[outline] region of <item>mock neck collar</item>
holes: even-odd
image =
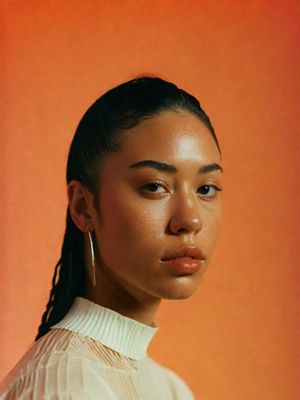
[[[50,329],[60,328],[65,329],[82,334],[100,342],[104,345],[132,359],[139,360],[147,357],[147,349],[150,342],[154,335],[158,331],[158,326],[149,326],[130,318],[108,308],[99,305],[85,298],[77,296],[75,299],[69,311],[61,321],[51,327]]]

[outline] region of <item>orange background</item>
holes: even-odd
[[[1,227],[1,370],[1,379],[21,356],[34,338],[48,299],[54,266],[59,256],[64,231],[66,206],[65,165],[69,145],[75,129],[84,111],[104,91],[136,75],[153,73],[176,83],[197,96],[213,121],[222,148],[225,177],[223,196],[225,212],[223,229],[210,267],[197,294],[187,301],[164,302],[157,318],[160,329],[150,348],[150,355],[182,375],[200,400],[297,400],[300,389],[296,377],[299,370],[299,285],[300,189],[299,185],[300,133],[299,123],[300,89],[300,2],[295,0],[235,1],[187,0],[121,1],[1,0],[1,19],[1,114]]]

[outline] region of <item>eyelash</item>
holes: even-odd
[[[199,187],[200,188],[207,187],[211,187],[215,189],[215,194],[211,196],[206,196],[203,194],[206,198],[210,198],[210,199],[214,198],[217,194],[217,192],[219,192],[223,190],[215,185],[211,184],[207,184]],[[150,182],[150,183],[143,185],[142,188],[143,190],[148,191],[144,188],[155,185],[163,187],[163,185],[157,182]],[[155,194],[157,192],[151,192],[150,190],[150,193],[154,193]]]

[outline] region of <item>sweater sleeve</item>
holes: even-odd
[[[165,383],[171,392],[172,400],[195,400],[194,395],[190,388],[184,380],[176,373],[172,370],[156,362],[155,360],[151,359],[151,363],[156,366],[155,370],[160,374],[156,377],[157,380]],[[162,377],[164,379],[161,381]]]
[[[6,388],[0,397],[1,400],[103,400],[117,400],[116,396],[106,384],[102,378],[97,375],[91,361],[85,358],[81,358],[76,355],[58,352],[54,352],[45,364],[40,363],[37,369],[28,370],[18,375]]]
[[[169,378],[172,388],[174,392],[174,400],[195,400],[195,398],[190,388],[184,380],[174,372],[170,370],[168,372],[169,374]]]
[[[195,398],[191,390],[185,381],[172,371],[170,371],[171,377],[172,383],[173,381],[174,393],[174,399],[179,400],[195,400]]]

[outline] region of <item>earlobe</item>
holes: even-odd
[[[68,185],[67,189],[67,193],[69,202],[69,208],[72,219],[76,226],[83,232],[89,232],[92,228],[92,218],[88,211],[89,209],[89,197],[86,189],[80,181],[72,180]]]

